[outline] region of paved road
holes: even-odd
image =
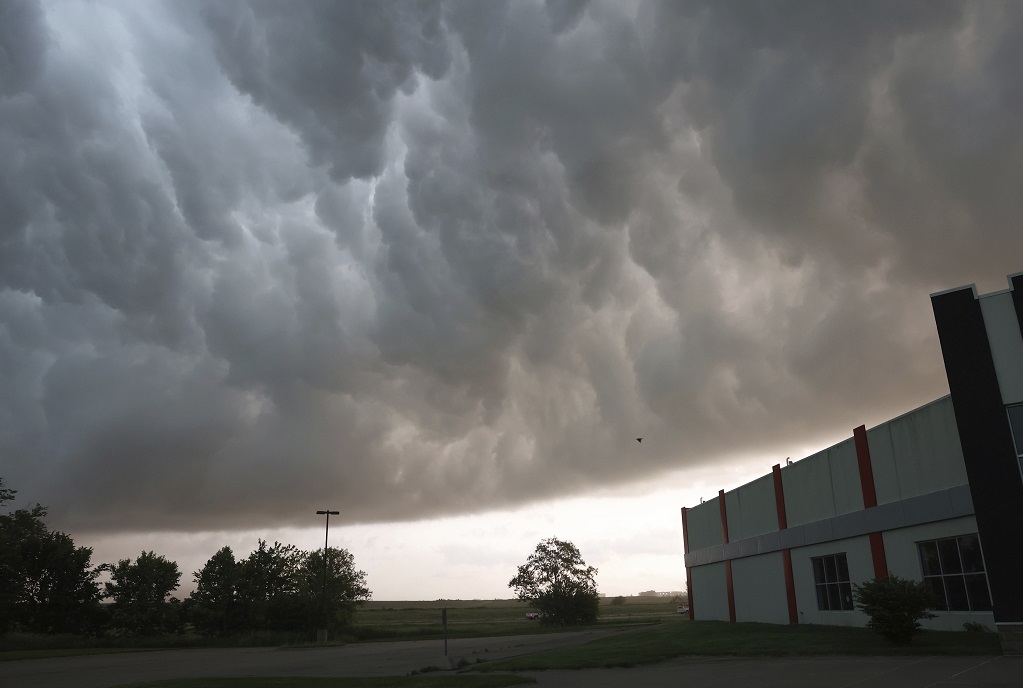
[[[128,683],[176,678],[246,676],[366,676],[401,675],[430,666],[439,666],[444,656],[442,640],[355,644],[338,647],[284,648],[194,649],[0,662],[0,687],[9,688],[107,688]],[[471,663],[508,657],[577,644],[624,631],[620,629],[601,629],[566,633],[449,640],[448,656],[463,657]]]
[[[637,668],[571,671],[521,672],[534,677],[540,686],[564,688],[675,688],[681,684],[712,688],[815,688],[822,685],[831,688],[940,688],[952,687],[1002,688],[1023,686],[1023,657],[830,657],[739,659],[690,657]],[[443,650],[442,640],[358,644],[341,647],[290,649],[203,649],[0,662],[0,685],[4,688],[106,688],[132,682],[203,676],[363,676],[402,675],[440,662]],[[568,633],[449,641],[449,656],[464,656],[469,661],[496,659],[577,644],[623,630],[611,629]]]

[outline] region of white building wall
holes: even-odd
[[[975,518],[971,516],[892,530],[883,533],[888,567],[890,572],[898,577],[914,580],[924,580],[917,546],[918,542],[971,534],[976,534],[978,530]],[[938,618],[920,622],[925,629],[963,631],[963,624],[967,622],[981,623],[995,631],[993,612],[973,612],[955,611],[953,612],[936,612]]]
[[[724,561],[692,568],[691,573],[693,594],[690,602],[696,619],[701,620],[729,620],[726,578]]]
[[[862,627],[866,625],[867,617],[861,611],[819,611],[811,558],[820,556],[845,553],[847,558],[851,583],[856,584],[874,577],[872,558],[868,536],[861,536],[798,548],[791,550],[794,583],[799,623]],[[784,584],[779,592],[784,597]]]
[[[785,593],[784,566],[781,552],[773,552],[768,554],[732,560],[733,593],[735,599],[736,621],[743,621],[783,624],[789,623],[787,600]]]

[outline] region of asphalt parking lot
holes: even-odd
[[[444,657],[443,640],[353,644],[335,647],[271,648],[216,648],[86,656],[0,662],[0,688],[107,688],[128,683],[176,678],[266,676],[369,676],[402,675],[431,666],[440,666]],[[448,647],[449,657],[463,657],[470,663],[498,659],[577,644],[623,631],[617,628],[564,633],[451,640]]]
[[[682,684],[726,688],[806,688],[822,686],[829,688],[935,688],[944,686],[996,688],[1023,687],[1023,657],[847,657],[725,658],[688,657],[636,668],[521,673],[534,677],[539,685],[566,688],[608,688],[615,687],[674,688]],[[354,644],[342,647],[211,649],[182,650],[0,662],[0,685],[4,688],[109,688],[127,683],[189,677],[236,676],[368,676],[401,675],[439,663],[444,654],[441,640]],[[578,644],[619,631],[612,629],[555,634],[451,640],[448,653],[474,663]]]
[[[796,657],[792,658],[682,658],[658,664],[627,669],[536,672],[520,672],[537,679],[537,685],[565,688],[617,688],[621,687],[676,688],[681,685],[711,688],[935,688],[943,687],[1018,688],[1023,685],[1023,657]]]

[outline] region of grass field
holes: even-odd
[[[518,600],[439,600],[430,602],[415,601],[401,602],[370,602],[360,608],[355,625],[348,632],[353,640],[395,639],[399,638],[436,637],[443,634],[441,610],[447,608],[447,627],[449,637],[476,637],[558,632],[562,629],[545,626],[534,620],[527,620],[526,614],[535,609]],[[612,604],[612,598],[602,598],[600,625],[622,625],[657,622],[678,617],[676,604],[664,599],[640,597],[636,598],[623,598],[621,604]]]
[[[360,608],[354,625],[334,639],[335,643],[435,638],[444,636],[440,610],[447,608],[448,637],[455,638],[555,633],[566,629],[548,627],[526,618],[526,613],[533,609],[519,600],[438,600],[434,601],[371,601]],[[10,633],[0,637],[0,661],[62,656],[180,648],[301,645],[314,643],[314,630],[306,634],[254,633],[228,638],[206,638],[188,634],[146,638],[58,636]],[[622,604],[611,604],[611,599],[602,599],[600,625],[623,625],[661,621],[677,617],[675,605],[659,598],[622,598]]]
[[[938,632],[923,633],[910,648],[895,647],[867,629],[807,625],[791,626],[746,623],[694,622],[676,613],[676,604],[657,598],[625,598],[616,603],[611,599],[602,600],[600,626],[636,626],[627,632],[568,649],[534,654],[485,665],[484,670],[567,669],[644,664],[685,655],[762,656],[808,655],[891,655],[895,654],[950,655],[999,655],[1000,649],[996,633]],[[551,628],[525,618],[531,607],[515,600],[486,600],[456,601],[441,600],[430,602],[413,601],[371,602],[360,609],[355,625],[338,642],[432,638],[442,636],[441,610],[447,608],[449,638],[482,637],[555,632],[574,629]],[[197,647],[284,644],[294,645],[313,644],[302,637],[256,635],[218,640],[184,636],[133,641],[129,639],[94,639],[10,634],[0,639],[0,660],[173,647]],[[414,686],[433,684],[400,684]]]
[[[584,645],[498,661],[476,668],[482,671],[509,671],[625,667],[656,662],[685,655],[742,656],[847,655],[969,655],[998,656],[1001,652],[997,634],[969,632],[928,632],[916,637],[911,647],[893,646],[875,633],[863,628],[805,625],[789,626],[773,624],[675,621],[637,629],[629,632],[592,641]]]

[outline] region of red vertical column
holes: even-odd
[[[688,565],[685,567],[686,575],[686,589],[688,608],[688,615],[690,620],[694,620],[694,607],[692,594],[691,577],[691,569]],[[682,507],[681,512],[682,515],[684,552],[687,556],[690,550],[688,536],[687,511],[687,507]]]
[[[784,548],[782,552],[785,585],[789,620],[789,624],[798,624],[798,619],[791,554],[790,549]],[[778,525],[779,531],[787,529],[787,518],[783,484],[780,469],[780,464],[775,464],[772,469],[776,502]]]
[[[876,492],[868,441],[865,426],[861,425],[853,430],[864,508],[872,508],[877,506]],[[882,533],[878,532],[869,533],[869,540],[875,579],[883,579],[888,577],[888,571],[884,543]]]
[[[736,617],[733,582],[732,575],[731,560],[726,558],[724,562],[725,568],[726,583],[729,617],[729,622],[736,622]],[[718,493],[719,501],[719,506],[722,528],[722,535],[723,543],[727,544],[729,540],[726,505],[725,500],[725,493],[723,489]]]

